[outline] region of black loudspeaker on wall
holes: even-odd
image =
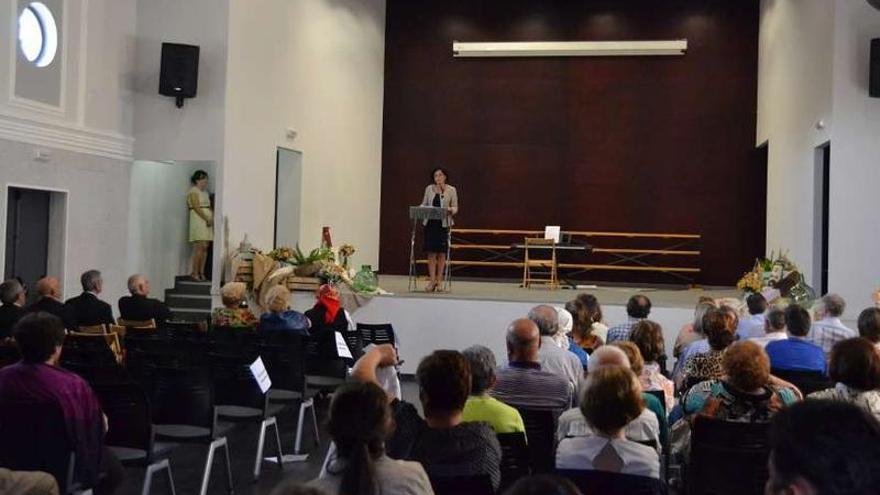
[[[196,96],[198,83],[199,46],[171,43],[162,43],[159,94],[176,98],[176,107],[181,108],[185,98],[192,98]]]
[[[876,38],[871,40],[869,71],[869,97],[880,97],[880,38]]]

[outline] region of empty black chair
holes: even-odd
[[[334,333],[307,337],[304,340],[306,387],[330,394],[346,382],[348,367],[353,364],[351,358],[339,357]]]
[[[477,476],[436,477],[429,477],[433,490],[436,495],[494,495],[494,490],[489,475],[481,475]]]
[[[767,462],[769,454],[768,437],[768,423],[749,423],[731,422],[699,416],[694,419],[691,441],[690,459],[685,472],[685,477],[689,493],[711,495],[737,495],[762,494],[768,477]]]
[[[222,448],[225,455],[227,488],[232,494],[233,484],[228,444],[226,434],[232,428],[231,424],[218,422],[218,413],[215,403],[213,383],[210,368],[155,368],[152,398],[153,421],[158,438],[171,439],[178,442],[201,443],[209,445],[200,491],[200,495],[206,495],[215,451]]]
[[[261,337],[253,327],[215,327],[209,332],[208,339],[212,342],[214,352],[219,354],[232,355],[248,356],[255,359],[258,354],[258,349]]]
[[[540,410],[517,408],[523,420],[526,432],[531,468],[534,473],[548,473],[553,471],[555,467],[555,434],[559,412],[554,410]]]
[[[358,330],[348,330],[341,333],[353,357],[352,364],[364,354],[363,350],[365,346],[362,332]]]
[[[262,331],[263,343],[260,349],[260,354],[272,382],[272,387],[269,391],[268,396],[271,402],[289,403],[295,401],[299,402],[298,422],[295,443],[295,454],[300,454],[302,439],[302,431],[306,410],[310,408],[316,445],[320,442],[314,402],[314,397],[317,393],[317,389],[310,389],[306,386],[305,365],[305,337],[293,332],[283,331]]]
[[[276,415],[286,407],[281,404],[270,404],[268,395],[262,391],[250,368],[251,363],[237,358],[212,354],[210,358],[215,388],[215,403],[220,417],[236,421],[260,422],[260,426],[254,470],[254,480],[259,479],[263,457],[265,437],[269,427],[274,427],[277,458],[279,468],[283,468],[283,456],[277,419]]]
[[[395,333],[392,324],[389,323],[377,324],[356,323],[356,327],[361,333],[363,337],[364,345],[371,344],[379,345],[386,344],[396,345]]]
[[[585,494],[618,495],[665,495],[668,491],[666,484],[660,479],[643,476],[595,470],[559,470],[557,474],[570,480]],[[701,495],[703,492],[695,492]]]
[[[65,338],[62,351],[61,360],[62,364],[69,363],[75,363],[97,365],[113,365],[117,364],[116,357],[103,335],[68,334]]]
[[[155,441],[155,429],[152,423],[151,408],[144,392],[136,383],[98,384],[93,387],[100,401],[102,409],[108,420],[108,431],[104,442],[124,466],[146,467],[142,495],[149,495],[153,475],[162,470],[166,471],[168,484],[172,495],[176,493],[168,456],[177,445]]]
[[[500,463],[501,480],[499,492],[502,492],[520,478],[529,476],[531,473],[531,464],[530,455],[525,434],[523,433],[506,433],[497,435],[501,450],[502,457]]]
[[[774,368],[770,370],[772,375],[787,381],[796,386],[802,393],[805,396],[811,393],[827,389],[834,386],[834,382],[827,376],[823,373],[818,371],[796,370],[787,370]]]

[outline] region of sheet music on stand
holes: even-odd
[[[442,207],[426,206],[409,206],[409,216],[412,223],[410,254],[409,279],[409,291],[412,292],[417,289],[417,276],[415,252],[415,242],[416,230],[419,222],[425,220],[442,220],[446,218],[448,214],[448,210]],[[451,285],[451,267],[450,263],[451,247],[451,228],[448,231],[446,261],[447,260],[444,272],[443,289],[445,291],[449,289]]]

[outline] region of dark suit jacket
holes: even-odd
[[[0,339],[10,337],[12,329],[15,324],[20,318],[26,314],[26,312],[23,308],[13,304],[5,304],[0,307]]]
[[[85,292],[79,296],[69,299],[65,303],[71,310],[76,322],[76,326],[88,326],[102,324],[113,324],[114,320],[111,306],[107,303],[98,299],[93,293]]]
[[[26,308],[26,312],[47,312],[60,318],[68,330],[76,330],[76,319],[71,308],[57,300],[49,297],[43,297],[38,300]]]
[[[121,319],[142,321],[152,319],[159,325],[171,319],[171,313],[165,304],[161,301],[143,296],[139,295],[123,296],[119,299],[118,304]]]

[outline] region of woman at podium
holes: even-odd
[[[449,237],[449,229],[453,224],[453,217],[458,211],[458,201],[456,189],[447,183],[448,175],[445,169],[438,167],[432,171],[432,184],[426,187],[421,205],[443,208],[447,213],[442,220],[434,219],[423,221],[424,228],[424,250],[427,254],[429,281],[426,287],[426,292],[433,292],[439,290],[442,284],[445,271]]]

